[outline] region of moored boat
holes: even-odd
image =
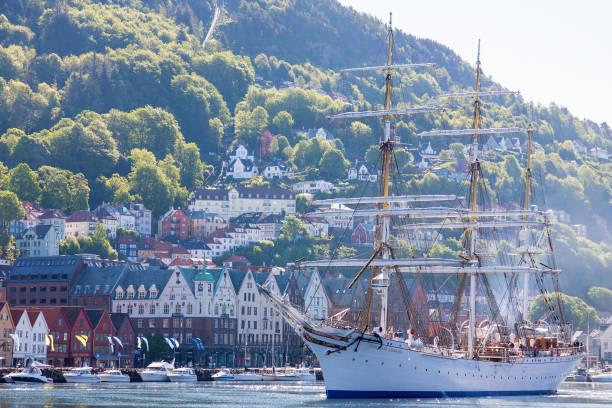
[[[245,369],[245,371],[241,373],[237,373],[233,374],[235,382],[236,381],[262,381],[263,378],[262,375],[254,372],[246,371]]]
[[[99,375],[101,382],[124,383],[128,383],[131,381],[130,376],[122,374],[120,370],[110,369],[112,370],[107,370],[100,374]]]
[[[197,382],[197,376],[193,368],[182,367],[184,368],[177,368],[168,373],[168,377],[171,382]]]
[[[31,366],[23,369],[23,370],[6,375],[2,378],[7,382],[22,383],[49,383],[53,382],[51,379],[44,376],[39,368]]]
[[[78,367],[73,369],[69,372],[64,374],[64,377],[67,383],[99,383],[101,380],[99,376],[92,373],[91,367]]]
[[[160,361],[156,362],[153,362],[146,367],[143,371],[139,372],[139,374],[143,382],[168,382],[169,380],[168,374],[174,369],[174,364],[168,363],[164,361]]]
[[[234,376],[230,371],[229,369],[223,369],[218,372],[212,376],[213,381],[234,381],[235,377]]]

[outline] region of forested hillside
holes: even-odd
[[[21,199],[69,212],[95,206],[104,200],[115,203],[143,200],[157,217],[172,205],[184,207],[191,190],[218,178],[222,155],[237,141],[259,152],[258,159],[283,158],[306,178],[343,179],[350,161],[369,159],[381,129],[378,121],[343,123],[327,121],[328,113],[381,106],[384,85],[380,76],[339,74],[339,68],[384,62],[385,29],[382,22],[344,7],[332,0],[226,0],[211,41],[202,47],[217,2],[197,0],[0,0],[0,162],[0,189],[12,191]],[[579,119],[560,106],[534,108],[535,140],[543,149],[534,155],[535,190],[540,192],[538,205],[568,212],[572,224],[586,224],[587,237],[579,237],[571,227],[562,223],[554,229],[560,266],[567,270],[562,286],[565,291],[583,296],[595,284],[612,288],[612,161],[577,152],[574,141],[588,149],[597,147],[612,152],[612,132],[607,125]],[[396,35],[395,62],[437,62],[436,69],[410,71],[395,80],[394,100],[411,105],[422,104],[438,93],[473,87],[474,67],[441,44],[400,32]],[[489,180],[492,197],[501,204],[521,201],[523,168],[520,155],[500,154],[483,169]],[[471,124],[471,104],[452,105],[445,113],[396,122],[393,127],[406,145],[417,146],[417,132],[437,128],[460,128]],[[529,109],[521,97],[501,97],[483,106],[483,126],[527,126]],[[416,172],[407,155],[401,165],[407,174],[406,191],[428,193],[457,192],[457,185],[433,174]],[[324,127],[335,136],[335,140],[307,139],[298,130]],[[462,158],[461,145],[451,149],[442,140],[431,140],[434,148],[452,158]],[[261,136],[265,130],[278,136],[263,150]],[[485,77],[484,89],[503,88]]]

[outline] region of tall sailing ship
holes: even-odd
[[[313,215],[346,216],[348,206],[353,217],[375,217],[375,238],[370,259],[338,259],[299,262],[295,266],[301,268],[360,268],[348,288],[362,281],[364,271],[370,273],[362,307],[357,318],[350,322],[344,320],[346,313],[340,313],[322,322],[312,319],[286,298],[279,298],[262,286],[261,291],[294,329],[317,357],[323,372],[327,396],[331,398],[362,397],[431,397],[529,394],[552,393],[583,357],[582,346],[571,342],[571,327],[564,322],[558,297],[547,291],[545,282],[551,281],[557,290],[559,270],[555,267],[547,214],[530,205],[530,196],[533,190],[531,174],[532,128],[481,128],[481,98],[516,94],[510,91],[481,90],[480,44],[476,66],[475,91],[444,94],[434,97],[434,102],[422,107],[391,107],[392,74],[398,69],[426,67],[434,64],[392,64],[393,32],[390,20],[388,28],[388,48],[386,65],[351,69],[345,71],[383,70],[386,82],[384,109],[379,111],[347,112],[336,115],[332,119],[382,118],[385,130],[380,145],[381,162],[377,196],[313,201],[314,205],[330,207]],[[395,162],[394,153],[397,144],[391,137],[391,119],[398,115],[407,116],[441,111],[441,101],[454,98],[473,98],[473,121],[471,129],[422,131],[421,137],[469,137],[469,189],[465,197],[454,195],[392,195]],[[479,143],[482,135],[523,134],[527,137],[524,207],[514,210],[488,206],[481,164],[484,160]],[[455,260],[415,255],[401,258],[397,239],[404,234],[425,231],[459,231],[463,249]],[[443,314],[438,303],[433,312],[428,303],[420,308],[410,295],[406,276],[420,283],[428,279],[441,287],[452,280],[456,292],[451,309]],[[537,287],[549,311],[535,322],[528,321],[530,284]],[[392,293],[399,294],[404,320],[390,312]],[[467,298],[467,316],[463,315],[464,292]],[[477,291],[481,302],[477,311]]]

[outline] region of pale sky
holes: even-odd
[[[391,10],[394,26],[418,37],[432,39],[449,47],[472,65],[476,62],[477,40],[481,38],[481,59],[483,71],[495,81],[510,89],[520,91],[526,101],[547,105],[551,102],[567,107],[577,117],[590,119],[598,123],[605,121],[612,126],[612,105],[609,100],[612,95],[612,0],[513,0],[509,1],[493,0],[339,0],[342,4],[378,17],[387,22]]]

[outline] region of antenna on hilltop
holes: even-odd
[[[478,40],[478,44],[477,61],[477,65],[480,65],[481,61],[480,60],[480,45],[481,43],[479,38]]]

